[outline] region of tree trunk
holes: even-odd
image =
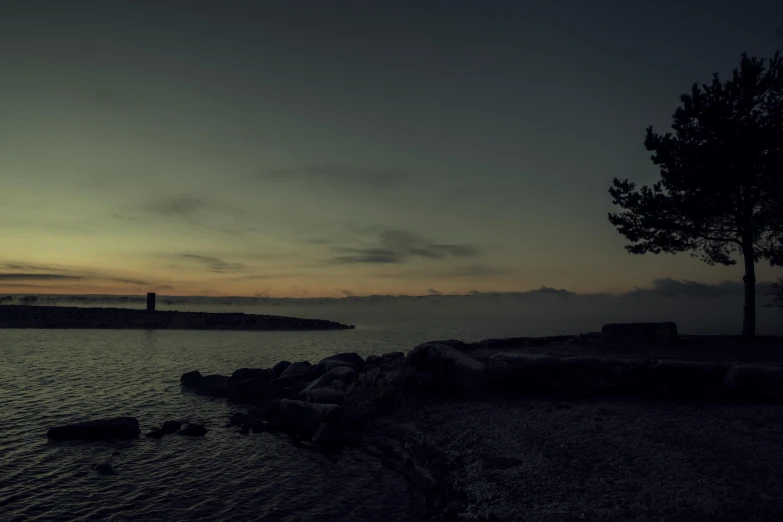
[[[743,278],[744,286],[744,308],[742,338],[751,339],[755,337],[756,329],[755,313],[756,309],[755,304],[755,270],[754,251],[752,246],[743,252],[745,271]]]

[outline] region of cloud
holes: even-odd
[[[59,269],[50,266],[31,264],[26,263],[10,262],[6,262],[4,263],[0,263],[0,268],[11,270],[23,270],[38,271],[55,272]]]
[[[81,280],[85,279],[84,277],[71,275],[46,273],[38,273],[34,274],[26,273],[0,273],[0,281],[15,281],[19,280],[40,281],[69,280]]]
[[[400,264],[415,258],[438,260],[449,258],[465,258],[478,256],[479,251],[474,247],[469,245],[449,244],[440,244],[432,241],[419,234],[409,231],[393,229],[382,229],[377,235],[373,245],[362,247],[332,247],[333,252],[343,254],[330,258],[328,263],[349,264]]]
[[[428,289],[427,291],[428,295],[443,295],[443,293],[435,289]]]
[[[405,270],[396,272],[391,272],[377,275],[376,277],[392,279],[444,279],[467,278],[478,278],[512,274],[516,272],[513,268],[498,267],[482,264],[472,264],[472,265],[449,267],[443,267],[428,269]]]
[[[247,265],[240,263],[236,263],[228,262],[218,258],[210,256],[206,256],[188,253],[177,254],[178,258],[196,263],[204,267],[208,272],[219,273],[224,273],[241,272],[248,269]]]
[[[150,202],[145,205],[145,208],[152,213],[163,216],[180,216],[189,218],[204,210],[207,205],[201,198],[176,196]]]
[[[348,297],[354,297],[355,295],[355,293],[349,290],[345,289],[337,289],[337,291],[341,293],[343,296]]]
[[[726,281],[716,284],[708,284],[685,280],[678,280],[671,278],[660,278],[652,281],[651,288],[637,288],[624,294],[629,297],[654,295],[666,297],[705,297],[718,298],[730,295],[742,295],[744,291],[744,286],[742,282]]]
[[[410,173],[399,169],[389,168],[334,164],[316,164],[289,168],[278,168],[269,170],[263,173],[261,177],[265,181],[286,182],[295,182],[339,188],[354,188],[358,187],[369,188],[387,188],[403,184],[411,178]]]

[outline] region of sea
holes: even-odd
[[[362,356],[409,350],[421,342],[443,339],[474,341],[488,338],[569,334],[596,331],[612,318],[598,315],[530,316],[481,312],[434,313],[424,318],[418,310],[390,315],[387,310],[323,310],[314,309],[286,310],[282,315],[329,319],[356,325],[354,330],[314,332],[159,331],[127,330],[0,330],[0,521],[90,521],[94,520],[133,521],[255,520],[262,521],[411,521],[415,492],[407,480],[374,456],[353,447],[327,453],[297,446],[285,434],[265,433],[244,435],[224,426],[231,415],[243,407],[182,390],[178,378],[187,371],[226,374],[243,367],[270,367],[281,360],[315,362],[336,352],[356,352]],[[202,423],[210,430],[203,438],[168,435],[159,440],[142,437],[131,441],[97,442],[52,442],[44,435],[50,426],[121,416],[138,417],[143,433],[169,419]],[[115,475],[99,475],[94,467],[107,462],[117,471]],[[698,324],[693,321],[690,333],[721,333]],[[231,307],[228,311],[270,313],[275,311]]]

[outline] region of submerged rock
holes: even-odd
[[[51,439],[104,439],[127,438],[134,438],[140,435],[141,431],[137,419],[132,417],[120,417],[120,418],[96,420],[61,426],[53,427],[48,430],[47,437]]]
[[[175,433],[181,429],[183,423],[179,421],[169,420],[164,422],[161,428],[165,433]]]
[[[158,439],[162,438],[165,434],[166,433],[163,429],[159,428],[156,428],[145,434],[145,437],[153,438]]]
[[[102,475],[115,475],[118,473],[113,466],[108,463],[104,462],[95,466],[94,468],[96,472]]]
[[[179,435],[194,436],[202,436],[207,433],[207,429],[203,425],[197,424],[189,424],[179,431]]]
[[[196,371],[187,372],[181,376],[180,381],[181,384],[184,388],[195,389],[199,384],[203,378],[203,376],[200,372],[196,370]]]

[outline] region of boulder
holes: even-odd
[[[308,379],[311,373],[312,369],[312,365],[307,361],[291,363],[285,370],[281,373],[280,378],[290,377],[297,378],[301,380]]]
[[[611,392],[643,391],[645,382],[647,365],[646,361],[609,358],[579,356],[562,358],[556,363],[553,379],[553,388],[562,391],[587,394]]]
[[[165,433],[175,433],[181,429],[183,423],[179,421],[169,420],[164,422],[161,428]]]
[[[748,365],[732,365],[724,376],[723,389],[729,393],[740,396],[775,398],[783,398],[783,367]]]
[[[416,366],[423,365],[425,370],[434,375],[438,383],[448,388],[464,391],[479,391],[486,385],[487,371],[486,365],[474,359],[455,348],[445,344],[430,344],[426,350],[426,354]]]
[[[655,360],[648,366],[646,384],[647,391],[653,394],[660,394],[676,396],[703,397],[714,397],[721,393],[725,377],[730,365],[728,364],[674,360]]]
[[[377,365],[382,361],[381,356],[376,355],[372,354],[374,355],[369,355],[365,360],[365,368],[368,368],[373,367]]]
[[[228,376],[218,375],[207,375],[202,378],[196,388],[196,394],[201,395],[215,397],[227,397],[229,393],[230,378]]]
[[[130,417],[120,417],[120,418],[96,420],[61,426],[53,427],[47,431],[47,437],[51,439],[63,440],[66,439],[103,439],[134,438],[139,436],[141,432],[137,418]]]
[[[310,403],[297,400],[281,399],[278,404],[278,416],[280,421],[287,425],[306,430],[310,432],[314,432],[322,422],[329,422],[338,421],[341,415],[341,412],[338,406],[333,404],[324,404]]]
[[[230,380],[227,397],[230,401],[240,403],[248,403],[257,402],[263,399],[265,395],[270,382],[271,371],[267,374],[261,374],[255,377],[241,380]]]
[[[194,436],[202,436],[207,433],[207,429],[203,425],[190,423],[192,424],[189,424],[179,431],[179,435]]]
[[[303,396],[309,392],[309,391],[331,385],[334,381],[339,380],[345,382],[351,382],[355,380],[357,376],[357,372],[354,368],[347,366],[337,366],[310,383],[302,391]]]
[[[342,443],[341,430],[339,425],[331,422],[322,422],[315,431],[312,438],[312,442],[324,447],[337,446]]]
[[[103,475],[115,475],[118,473],[113,466],[107,462],[103,462],[95,466],[94,468],[97,473]]]
[[[233,381],[241,381],[249,379],[264,379],[268,382],[277,376],[273,376],[273,370],[261,368],[241,368],[233,372],[230,378]]]
[[[181,385],[185,388],[196,389],[203,378],[202,374],[198,371],[192,371],[186,373],[181,376],[180,381]]]
[[[678,344],[678,332],[675,322],[661,322],[659,323],[628,323],[606,324],[602,328],[599,344],[599,348],[622,352],[633,352],[651,348],[668,347]]]
[[[353,368],[356,372],[360,372],[363,369],[365,362],[358,354],[351,352],[347,352],[330,356],[323,359],[318,363],[313,371],[315,376],[320,376],[337,367],[346,366]]]
[[[292,363],[284,360],[279,362],[273,366],[272,371],[274,375],[274,378],[280,377],[282,374]]]
[[[344,394],[330,386],[328,387],[314,389],[307,392],[306,397],[309,402],[323,404],[343,404],[344,400]]]
[[[555,367],[560,358],[551,355],[518,353],[512,352],[500,352],[490,355],[488,362],[488,372],[491,385],[501,388],[511,388],[521,390],[538,390],[550,388],[554,377]]]

